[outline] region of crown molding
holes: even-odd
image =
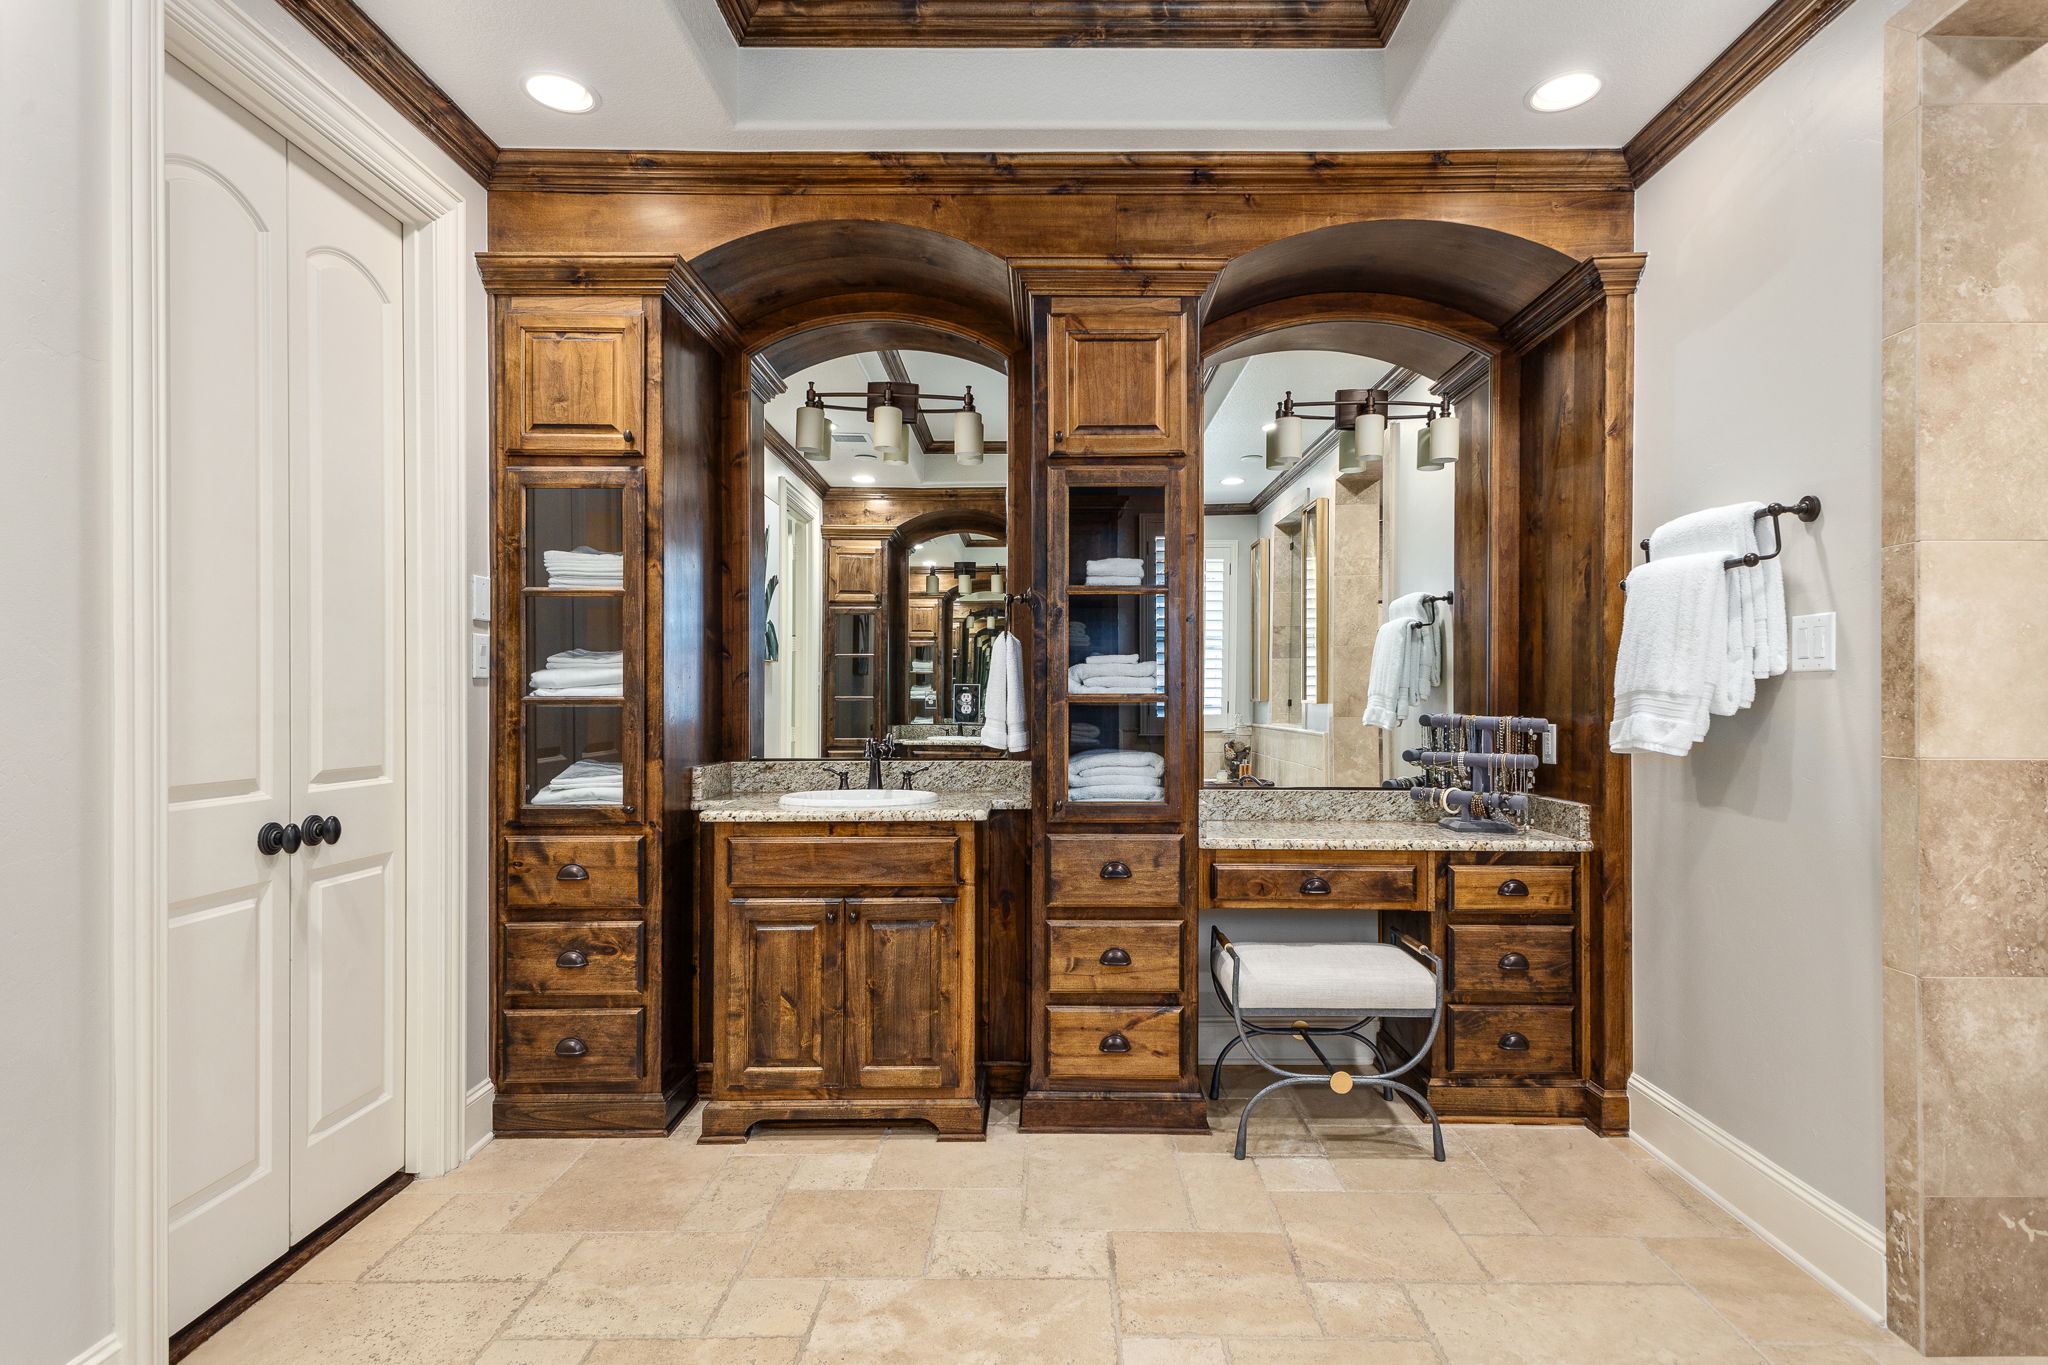
[[[743,47],[796,48],[1182,48],[1375,49],[1387,45],[1408,0],[1205,0],[1199,4],[1159,5],[1156,0],[920,0],[912,6],[897,0],[719,0],[719,9],[736,41]]]
[[[1633,295],[1647,259],[1643,252],[1592,257],[1570,270],[1500,328],[1503,338],[1514,352],[1525,353],[1551,336],[1593,305],[1609,297]]]
[[[764,404],[787,390],[787,383],[780,371],[767,357],[764,351],[756,350],[748,358],[750,391],[756,400]]]
[[[1443,374],[1430,389],[1432,393],[1455,405],[1460,403],[1467,394],[1490,376],[1492,367],[1490,357],[1475,351]]]
[[[495,294],[570,293],[613,294],[661,294],[698,332],[724,349],[737,350],[742,346],[741,332],[723,303],[681,256],[662,253],[585,253],[571,254],[482,252],[477,255],[478,270],[486,291]]]
[[[1205,504],[1202,511],[1205,516],[1253,515],[1259,510],[1251,503],[1244,502],[1243,503]]]
[[[809,459],[803,456],[797,448],[773,426],[764,424],[766,448],[780,458],[783,464],[821,499],[830,494],[830,485]]]
[[[351,0],[278,0],[279,4],[479,183],[489,186],[501,150],[492,138]]]
[[[491,185],[493,192],[675,193],[679,194],[948,193],[1052,194],[1221,190],[1251,193],[1627,192],[1632,186],[1619,149],[1562,149],[1353,152],[1276,152],[1262,151],[1090,153],[816,152],[724,152],[509,148],[501,150]]]
[[[1207,292],[1228,260],[1220,257],[1158,257],[1113,255],[1107,256],[1041,257],[1012,258],[1008,261],[1021,292],[1030,295],[1097,295],[1173,297],[1198,297]]]
[[[1855,0],[1777,0],[1625,145],[1623,152],[1633,186],[1638,188],[1846,9]]]

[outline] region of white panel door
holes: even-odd
[[[403,1166],[404,965],[403,784],[404,590],[402,232],[397,222],[292,147],[289,160],[292,693],[290,700],[292,809],[303,828],[313,816],[340,821],[338,843],[308,843],[296,857],[291,975],[291,1239],[305,1236]]]
[[[165,86],[165,377],[168,405],[168,668],[168,1185],[173,1318],[181,1326],[280,1255],[289,1244],[289,1131],[285,1071],[292,858],[258,853],[256,835],[265,822],[291,822],[287,447],[287,159],[285,142],[184,67],[172,63]]]

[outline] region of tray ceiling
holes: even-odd
[[[1409,0],[719,0],[719,7],[738,44],[749,47],[919,48],[1380,48],[1390,39]]]

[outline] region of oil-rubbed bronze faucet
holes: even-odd
[[[870,738],[864,742],[864,756],[868,765],[867,789],[877,791],[884,789],[882,766],[884,760],[893,758],[898,752],[893,740]]]

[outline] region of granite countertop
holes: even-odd
[[[1571,838],[1532,829],[1513,835],[1459,834],[1443,829],[1433,821],[1373,819],[1289,820],[1204,818],[1199,825],[1199,846],[1208,849],[1449,851],[1514,852],[1585,852],[1593,849],[1591,841]]]
[[[701,800],[693,807],[701,820],[714,822],[757,823],[804,822],[924,822],[985,821],[992,810],[1029,809],[1029,798],[984,791],[940,791],[937,804],[879,809],[791,809],[780,806],[778,793]]]
[[[979,749],[990,747],[977,735],[952,735],[936,734],[901,738],[896,741],[904,745],[916,747],[950,747]]]

